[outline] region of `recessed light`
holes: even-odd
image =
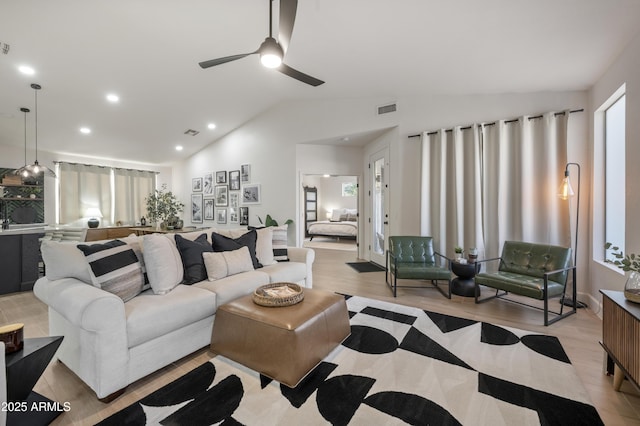
[[[87,127],[81,127],[80,130],[81,133],[85,134],[89,134],[91,133],[91,129]]]
[[[35,74],[35,70],[31,67],[29,66],[23,65],[18,67],[18,70],[22,73],[26,75],[33,75]]]
[[[183,150],[183,146],[179,145],[178,144],[175,148],[176,151],[181,151]]]
[[[106,98],[109,102],[116,103],[119,101],[119,97],[117,95],[113,94],[108,94],[107,93]]]
[[[324,174],[323,176],[324,178],[328,178],[331,176],[328,174]]]
[[[212,130],[216,128],[216,125],[213,123],[209,123],[207,127]]]

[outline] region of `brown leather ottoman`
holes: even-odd
[[[350,334],[349,317],[344,297],[328,292],[306,289],[304,300],[297,304],[285,307],[265,307],[255,304],[250,295],[237,299],[218,308],[214,322],[211,346],[212,351],[244,365],[290,387],[295,387],[315,366]]]

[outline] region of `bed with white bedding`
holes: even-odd
[[[312,240],[314,236],[319,236],[356,239],[358,232],[357,210],[353,209],[334,209],[332,212],[331,220],[309,222],[307,225],[307,234],[310,238]]]

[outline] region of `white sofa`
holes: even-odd
[[[315,255],[312,249],[288,247],[289,262],[276,262],[258,269],[231,275],[215,281],[206,280],[190,285],[179,284],[166,294],[155,294],[153,287],[125,302],[121,298],[87,282],[88,265],[84,255],[76,246],[84,243],[44,241],[41,248],[48,275],[35,282],[34,294],[48,306],[50,335],[61,335],[65,337],[57,355],[59,359],[85,382],[101,400],[108,401],[120,395],[129,384],[209,344],[217,307],[231,300],[250,293],[260,285],[276,282],[294,282],[308,288],[312,287],[312,265]],[[180,258],[149,259],[152,252],[144,245],[143,258],[151,281],[153,273],[149,268],[158,265],[164,277],[183,267]],[[191,240],[206,231],[210,242],[212,229],[181,234]],[[144,236],[120,239],[145,243]],[[163,236],[170,239],[175,248],[175,242],[172,236]]]

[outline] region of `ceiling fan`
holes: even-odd
[[[219,58],[201,62],[199,63],[200,67],[204,69],[240,59],[253,54],[260,54],[262,64],[266,67],[273,68],[286,75],[305,83],[315,87],[325,83],[323,81],[296,70],[282,62],[288,48],[294,25],[297,8],[297,0],[280,0],[279,31],[278,41],[272,35],[273,12],[272,8],[273,0],[269,0],[269,35],[263,42],[257,50],[253,52]]]

